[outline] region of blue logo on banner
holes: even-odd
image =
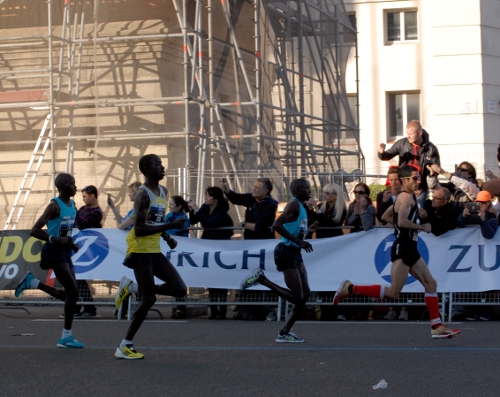
[[[394,234],[390,234],[380,243],[376,250],[375,255],[375,266],[378,274],[382,274],[388,265],[389,267],[391,263],[391,251],[392,245],[395,240]],[[425,262],[429,264],[429,251],[424,241],[419,238],[417,244],[418,251]],[[415,277],[409,275],[405,285],[407,285],[417,281]],[[391,283],[391,278],[390,274],[381,276],[387,282]]]
[[[74,264],[75,273],[82,273],[87,272],[95,268],[102,263],[109,253],[109,244],[106,237],[95,229],[80,230],[76,235],[73,235],[73,242],[79,246],[79,250],[77,253],[73,253],[72,258],[73,266]]]

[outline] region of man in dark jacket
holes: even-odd
[[[450,202],[451,194],[447,188],[443,187],[434,190],[432,200],[425,200],[424,209],[420,210],[419,215],[423,223],[430,223],[432,227],[432,233],[437,236],[439,236],[457,227],[457,219],[455,211]]]
[[[274,239],[274,233],[270,230],[275,220],[278,202],[271,197],[273,186],[271,182],[268,178],[258,178],[254,183],[252,193],[241,194],[230,190],[227,180],[223,178],[220,185],[228,200],[235,205],[240,205],[246,207],[244,220],[241,224],[244,228],[244,239]]]
[[[426,165],[431,164],[440,164],[440,157],[437,147],[429,141],[429,136],[427,132],[423,130],[420,122],[416,120],[412,120],[407,124],[406,129],[407,137],[396,141],[392,147],[386,151],[385,148],[385,143],[381,143],[379,147],[378,154],[380,160],[387,161],[399,155],[399,167],[406,165],[412,165],[419,171],[421,179],[419,188],[414,192],[417,197],[417,202],[422,208],[425,202],[428,190],[426,178],[428,173]]]

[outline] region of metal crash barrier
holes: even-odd
[[[238,306],[249,306],[256,305],[268,306],[276,309],[277,321],[285,319],[290,311],[292,305],[270,291],[264,291],[248,290],[243,292],[229,289],[226,294],[213,294],[209,297],[208,288],[188,288],[188,294],[182,299],[158,295],[153,310],[159,311],[169,306],[174,307],[178,305],[183,305],[189,307],[217,305]],[[450,313],[449,321],[452,320],[454,306],[473,305],[500,305],[500,291],[478,293],[438,293],[442,318],[445,318],[445,312]],[[344,306],[425,306],[425,298],[424,293],[402,293],[397,300],[387,300],[381,301],[377,299],[359,295],[344,299],[339,305]],[[1,294],[0,304],[5,308],[17,307],[21,308],[25,305],[63,305],[64,302],[57,300],[38,290],[25,290],[20,298],[16,298],[12,290],[3,290]],[[80,305],[114,306],[114,299],[120,282],[96,281],[88,281],[92,294],[92,301],[78,301]],[[332,306],[334,291],[311,292],[311,295],[306,306]],[[129,299],[127,317],[130,321],[131,315],[140,302],[135,295],[133,299]]]

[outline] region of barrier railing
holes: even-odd
[[[229,289],[227,293],[210,294],[206,288],[188,288],[188,294],[182,299],[158,295],[153,309],[158,310],[163,307],[182,305],[187,306],[205,306],[216,305],[239,306],[269,306],[276,309],[278,321],[286,318],[292,306],[276,294],[269,291],[251,290],[242,291]],[[341,302],[339,306],[425,306],[425,297],[423,293],[402,293],[398,299],[381,301],[377,299],[359,295],[346,298]],[[38,290],[25,290],[20,298],[15,298],[13,291],[1,291],[2,295],[0,303],[8,307],[26,305],[63,305],[64,302],[57,300]],[[447,302],[449,306],[449,313],[452,313],[453,305],[476,304],[500,304],[500,292],[493,294],[485,293],[477,294],[455,293],[457,299],[453,300],[450,293],[444,294],[438,294],[440,303],[441,312],[443,319]],[[97,281],[88,281],[89,286],[92,292],[92,301],[78,301],[79,305],[113,306],[119,282]],[[333,297],[336,291],[318,291],[311,294],[306,306],[332,306]],[[140,303],[135,297],[129,300],[127,317],[130,321],[134,308]],[[117,318],[121,318],[120,313]]]

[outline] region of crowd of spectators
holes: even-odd
[[[321,200],[312,197],[305,202],[309,223],[318,222],[318,229],[311,238],[329,238],[351,233],[363,233],[375,227],[394,227],[391,213],[393,205],[401,189],[401,180],[398,174],[399,166],[412,165],[419,173],[419,186],[415,193],[420,223],[430,223],[434,236],[440,236],[458,227],[478,226],[485,240],[493,238],[499,226],[499,210],[500,180],[490,169],[485,172],[490,181],[482,183],[478,180],[475,167],[469,161],[463,161],[452,171],[445,170],[440,164],[439,149],[430,141],[430,137],[417,120],[411,120],[406,127],[406,137],[396,141],[387,151],[385,142],[380,144],[378,154],[379,160],[388,161],[398,156],[397,164],[390,165],[387,174],[386,189],[378,193],[373,204],[370,198],[370,187],[361,181],[353,187],[354,200],[348,203],[346,187],[329,182],[321,188]],[[200,223],[204,230],[201,239],[231,239],[233,222],[229,213],[229,204],[245,207],[244,220],[235,227],[243,230],[243,239],[275,239],[272,227],[277,215],[278,203],[272,196],[273,184],[266,178],[256,179],[251,193],[237,193],[231,189],[227,180],[222,178],[219,186],[210,186],[205,193],[205,203],[199,207],[193,201],[185,202],[181,196],[171,196],[167,219],[186,218],[185,228],[170,231],[179,236],[188,236],[190,226]],[[226,304],[216,305],[216,301],[227,295],[227,290],[209,289],[214,303],[211,307],[210,319],[226,319]],[[404,306],[398,317],[393,306],[384,318],[388,320],[408,320],[408,312]],[[335,317],[340,320],[360,317],[337,309]],[[112,201],[107,200],[119,222],[123,224],[127,217],[120,220]],[[132,196],[139,186],[130,185]],[[367,318],[373,320],[373,311],[369,310]],[[496,156],[500,166],[500,145]],[[321,300],[322,293],[318,292],[316,296]],[[248,320],[252,315],[242,316]]]

